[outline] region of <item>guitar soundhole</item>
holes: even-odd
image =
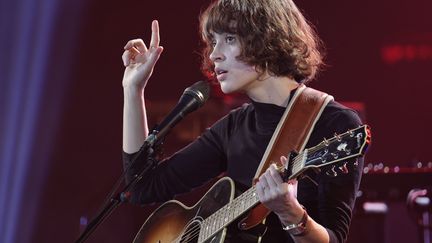
[[[195,220],[188,225],[181,238],[179,242],[182,243],[197,243],[200,231],[201,225],[200,221],[197,221]]]

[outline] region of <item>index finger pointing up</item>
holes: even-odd
[[[152,32],[150,44],[150,48],[155,48],[159,46],[160,39],[159,32],[159,25],[157,20],[153,20],[152,25]]]

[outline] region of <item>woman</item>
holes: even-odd
[[[250,98],[251,103],[235,109],[217,122],[192,143],[163,162],[152,173],[152,177],[142,180],[133,194],[132,202],[143,203],[169,200],[176,194],[188,191],[223,173],[240,183],[249,186],[274,130],[297,87],[302,83],[313,79],[322,62],[318,38],[292,0],[217,0],[210,5],[200,18],[202,36],[206,47],[203,51],[203,71],[217,79],[224,93],[243,92]],[[307,180],[283,182],[274,164],[261,176],[256,186],[260,201],[273,212],[266,222],[268,228],[262,242],[338,242],[346,241],[356,193],[360,180],[362,161],[357,165],[352,167],[349,173],[333,178],[322,173],[311,176],[318,182],[318,186]],[[126,68],[123,79],[124,97],[124,114],[123,141],[124,159],[126,166],[143,143],[148,133],[144,97],[144,91],[155,65],[163,50],[159,43],[159,27],[157,21],[153,21],[151,42],[148,48],[141,39],[130,40],[124,48],[123,61]],[[324,110],[311,135],[307,147],[314,146],[324,138],[332,137],[335,132],[344,132],[361,124],[356,113],[335,102],[330,102]],[[296,231],[285,231],[287,225],[307,224]],[[287,158],[282,157],[280,162],[285,163]],[[241,242],[240,238],[232,242]]]

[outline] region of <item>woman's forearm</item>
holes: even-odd
[[[138,151],[143,144],[146,138],[148,133],[148,129],[144,96],[143,90],[136,87],[124,87],[124,98],[123,121],[123,150],[127,153],[133,153]]]

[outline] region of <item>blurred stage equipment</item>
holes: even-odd
[[[361,185],[358,193],[352,226],[350,232],[349,243],[366,242],[372,243],[395,242],[391,237],[400,230],[404,230],[406,238],[413,236],[409,242],[415,242],[416,234],[416,227],[420,234],[418,234],[418,242],[431,242],[431,226],[430,222],[431,218],[432,190],[432,162],[426,163],[417,162],[414,167],[402,167],[396,166],[392,167],[386,166],[382,163],[372,164],[373,163],[365,164]],[[411,222],[410,217],[413,217],[415,221],[415,226]],[[406,242],[402,238],[396,242]],[[429,188],[427,189],[415,189],[417,188]]]
[[[428,189],[413,189],[408,193],[407,200],[407,204],[414,219],[418,226],[419,230],[419,236],[420,242],[431,243],[431,224],[430,219],[431,221],[432,204],[431,199],[432,201],[432,186]]]

